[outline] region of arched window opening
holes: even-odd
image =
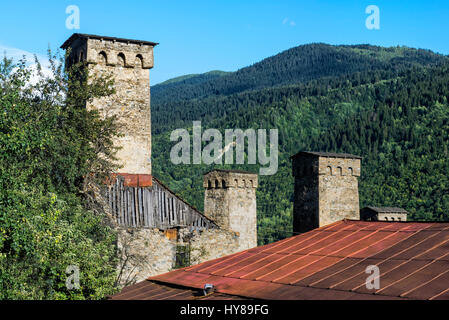
[[[353,175],[353,168],[351,167],[348,168],[349,175]]]
[[[326,170],[326,174],[331,175],[332,175],[332,170],[331,166],[327,166]]]
[[[117,57],[117,65],[121,67],[124,67],[126,63],[125,55],[123,53],[119,53]]]
[[[107,64],[107,56],[105,52],[103,51],[101,51],[98,56],[98,63],[103,65]]]
[[[211,189],[212,187],[211,181],[209,179],[208,181],[208,188]]]
[[[219,188],[219,181],[217,180],[215,180],[215,188]]]
[[[226,188],[226,184],[225,180],[222,180],[222,188]]]
[[[341,177],[342,173],[342,168],[341,167],[337,167],[337,175],[340,175]]]
[[[143,56],[139,54],[137,56],[136,54],[135,65],[137,67],[143,68]]]

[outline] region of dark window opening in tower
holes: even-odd
[[[125,55],[123,53],[119,53],[117,57],[117,65],[121,67],[124,67],[126,62],[125,57]]]
[[[135,62],[135,66],[138,67],[143,68],[143,59],[142,55],[138,54],[136,57]]]
[[[101,51],[98,55],[98,63],[102,65],[108,64],[107,63],[107,56],[105,52],[103,51]]]

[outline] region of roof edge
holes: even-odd
[[[301,151],[291,156],[290,159],[293,159],[299,156],[303,155],[317,157],[336,158],[357,159],[364,159],[360,156],[346,153],[341,153],[323,152],[305,151]]]
[[[65,49],[69,47],[72,42],[79,38],[94,39],[106,40],[113,41],[131,43],[139,44],[144,45],[157,46],[159,43],[141,40],[122,38],[106,36],[103,36],[90,34],[74,33],[60,46],[60,48]]]

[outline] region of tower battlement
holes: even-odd
[[[203,187],[207,189],[211,189],[213,188],[217,189],[219,188],[223,189],[231,187],[236,188],[257,188],[258,184],[258,178],[256,174],[251,173],[242,171],[232,170],[214,170],[205,174],[203,178]]]

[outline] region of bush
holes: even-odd
[[[45,77],[37,60],[34,74],[24,59],[16,63],[5,57],[0,63],[0,291],[0,299],[98,299],[114,292],[114,284],[116,275],[115,234],[105,223],[105,213],[95,203],[91,186],[100,182],[115,168],[115,149],[112,142],[118,131],[115,118],[102,119],[97,112],[85,110],[85,102],[114,93],[112,79],[95,77],[93,81],[85,81],[88,72],[86,66],[80,63],[64,69],[63,59],[49,52],[49,57],[52,76]],[[66,268],[71,265],[77,265],[80,271],[79,289],[68,290],[66,286]],[[37,75],[39,80],[32,81]]]

